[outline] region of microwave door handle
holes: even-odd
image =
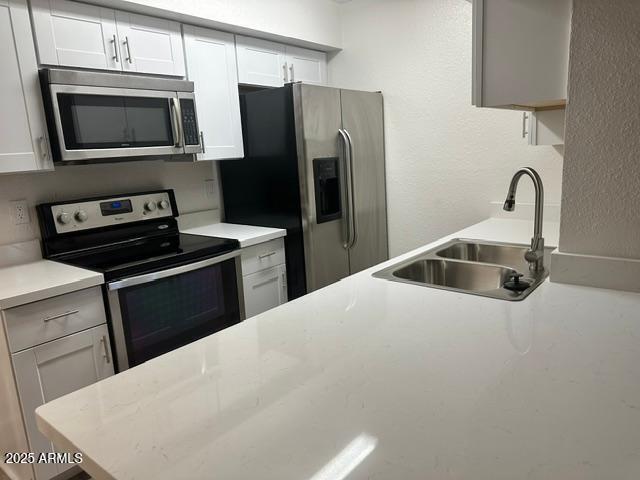
[[[182,127],[179,100],[175,97],[170,98],[171,116],[171,123],[174,140],[174,147],[182,147]]]

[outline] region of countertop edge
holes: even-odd
[[[0,298],[0,310],[4,310],[47,299],[53,297],[96,286],[104,284],[104,276],[100,273],[87,270],[86,271],[94,274],[93,276],[58,285],[51,287],[24,293],[4,298]]]

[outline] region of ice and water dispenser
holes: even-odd
[[[317,158],[313,160],[313,167],[315,190],[316,218],[318,224],[342,218],[341,197],[341,185],[339,163],[338,157],[329,157],[327,158]]]

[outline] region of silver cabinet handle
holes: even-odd
[[[111,361],[109,353],[109,349],[106,335],[103,335],[100,340],[103,350],[103,357],[108,365]]]
[[[45,323],[50,322],[50,321],[62,318],[79,313],[79,310],[71,310],[73,311],[68,311],[63,313],[51,316],[49,316],[43,319],[44,324]]]
[[[174,147],[182,147],[182,135],[181,122],[180,107],[178,99],[175,97],[170,98],[171,118],[171,123],[174,139]]]
[[[205,153],[206,149],[205,148],[204,134],[203,131],[200,131],[200,138],[202,153]]]
[[[111,43],[113,44],[114,54],[112,58],[113,59],[114,59],[116,63],[119,63],[118,47],[117,38],[115,34],[114,34],[112,38]]]
[[[289,66],[290,76],[290,82],[294,82],[294,64],[292,64]]]
[[[523,112],[522,129],[522,138],[525,138],[528,132],[527,129],[527,124],[528,114],[527,112]]]
[[[132,61],[132,58],[130,46],[130,42],[127,35],[126,37],[125,35],[125,41],[123,42],[126,47],[127,53],[127,57],[126,59],[130,64],[134,63]]]
[[[276,251],[272,251],[272,252],[267,253],[259,255],[258,254],[258,259],[263,260],[261,259],[267,258],[276,254],[277,253]]]
[[[287,63],[286,61],[283,65],[283,79],[284,83],[287,83],[288,80],[287,75]]]

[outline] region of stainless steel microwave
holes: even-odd
[[[195,101],[192,82],[183,80],[107,73],[99,73],[58,69],[42,69],[40,75],[54,160],[61,162],[80,162],[127,157],[193,154],[202,152],[202,136],[199,132]]]

